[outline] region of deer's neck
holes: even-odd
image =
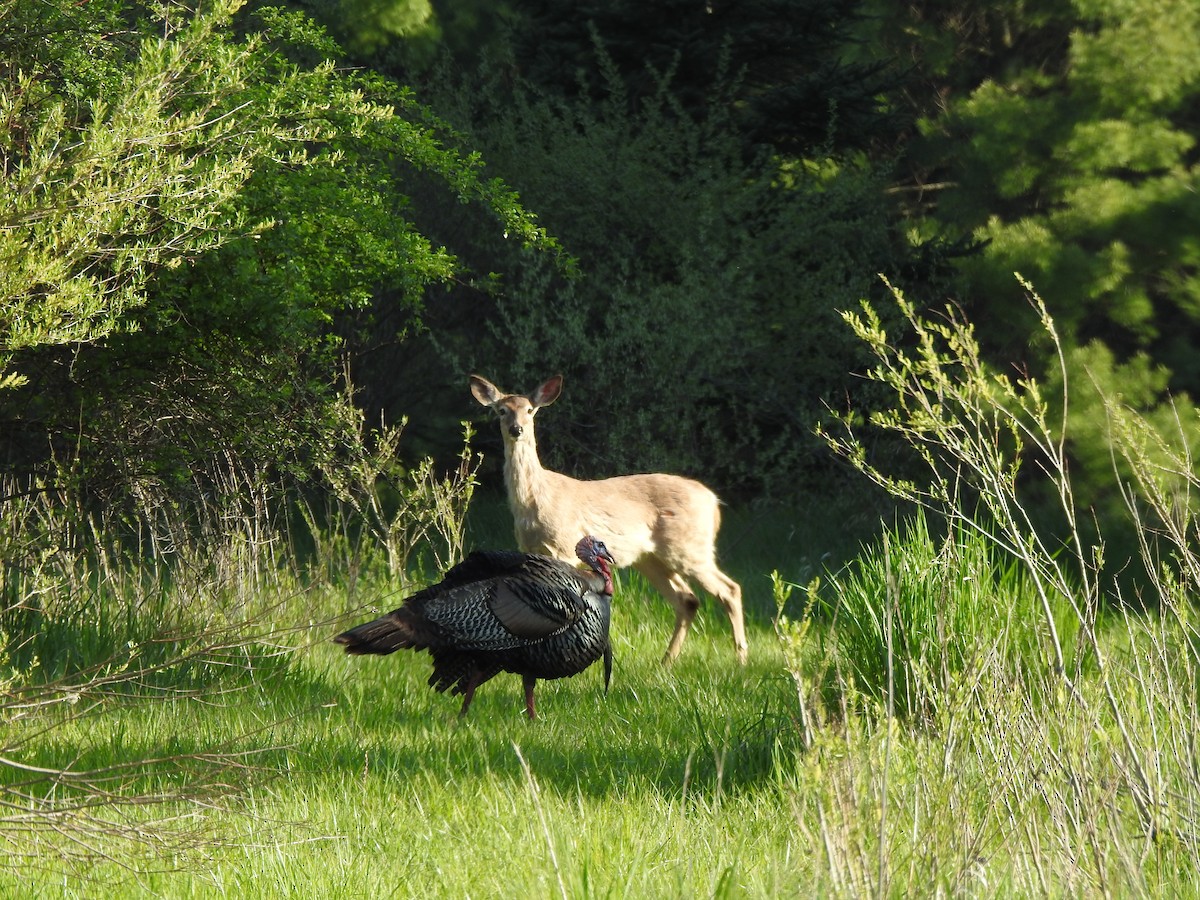
[[[527,434],[519,440],[507,444],[507,452],[505,464],[505,481],[509,500],[515,510],[528,510],[537,508],[544,485],[545,471],[540,462],[533,434]]]

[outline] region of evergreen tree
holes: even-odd
[[[1133,4],[1118,0],[1079,0],[1052,13],[1036,4],[1003,4],[959,27],[977,38],[975,56],[948,62],[928,59],[925,67],[941,110],[929,104],[911,160],[923,169],[920,181],[940,183],[933,219],[938,227],[971,235],[985,247],[965,268],[967,301],[978,307],[975,319],[997,347],[1017,357],[1027,331],[1005,323],[1028,320],[1022,291],[1010,274],[1019,269],[1047,297],[1071,347],[1099,339],[1124,360],[1141,351],[1170,368],[1174,387],[1194,391],[1200,388],[1200,361],[1190,349],[1200,337],[1200,279],[1196,275],[1200,214],[1196,136],[1200,131],[1200,52],[1200,8],[1187,0],[1162,0]]]
[[[996,365],[1053,372],[1041,356],[1049,349],[1030,339],[1036,324],[1014,270],[1030,280],[1049,306],[1063,338],[1074,391],[1067,411],[1075,437],[1072,448],[1084,499],[1102,506],[1115,495],[1104,410],[1087,385],[1097,384],[1172,432],[1181,425],[1199,447],[1197,424],[1185,395],[1200,392],[1200,170],[1200,6],[1191,0],[1074,0],[1069,4],[1010,0],[971,12],[956,4],[930,0],[907,7],[903,18],[882,19],[877,38],[892,51],[920,61],[912,83],[923,118],[908,154],[915,191],[924,196],[925,230],[972,237],[979,251],[963,262],[960,295]],[[1168,389],[1176,395],[1176,406],[1161,406]]]

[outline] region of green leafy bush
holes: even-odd
[[[32,6],[0,1],[0,42],[15,58],[0,64],[15,80],[0,96],[9,130],[0,139],[0,209],[7,224],[0,232],[0,321],[0,384],[10,364],[30,383],[23,389],[0,391],[4,471],[41,479],[67,479],[97,504],[135,508],[153,502],[193,506],[224,490],[228,471],[285,472],[302,483],[322,467],[322,447],[339,440],[344,365],[377,300],[409,325],[419,320],[425,289],[452,279],[458,269],[452,253],[420,232],[411,221],[404,173],[421,171],[452,199],[526,247],[556,247],[503,183],[482,176],[480,161],[401,86],[372,74],[337,69],[338,47],[304,15],[272,8],[249,10],[230,0],[195,13],[152,3],[149,10],[108,0],[84,6],[57,0]],[[79,32],[79,46],[60,44],[58,28]],[[35,35],[54,33],[50,60]],[[97,45],[94,60],[79,50]]]

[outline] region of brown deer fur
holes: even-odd
[[[738,661],[745,663],[747,652],[740,585],[721,571],[716,564],[715,543],[720,521],[719,501],[715,494],[697,481],[668,474],[627,475],[598,480],[578,480],[542,467],[538,458],[533,421],[537,410],[554,402],[562,391],[562,375],[551,377],[528,396],[505,393],[477,374],[469,379],[474,398],[498,414],[505,448],[505,481],[519,549],[574,563],[576,544],[584,534],[594,534],[605,543],[619,567],[633,566],[676,608],[676,625],[663,661],[672,662],[678,655],[700,603],[688,581],[693,581],[720,601],[730,618]]]

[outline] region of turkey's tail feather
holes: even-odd
[[[348,654],[359,655],[373,654],[386,655],[400,649],[428,647],[428,635],[420,634],[421,630],[412,623],[403,619],[394,612],[340,634],[333,638],[334,643],[343,645]]]

